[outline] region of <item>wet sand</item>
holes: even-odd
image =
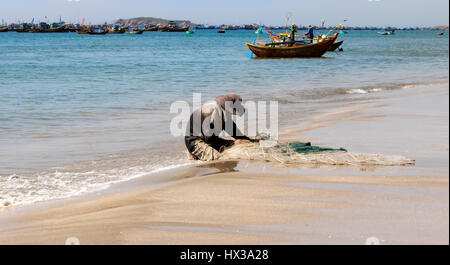
[[[198,165],[187,170],[166,172],[174,181],[156,186],[136,186],[132,189],[69,203],[15,218],[13,227],[0,229],[0,244],[64,244],[67,238],[75,237],[83,244],[364,244],[369,237],[376,237],[381,244],[449,244],[448,107],[448,85],[429,88],[421,88],[389,94],[389,99],[380,99],[369,102],[364,107],[358,106],[316,117],[309,125],[284,135],[285,139],[311,139],[317,143],[350,148],[357,151],[406,155],[416,160],[416,166],[408,167],[376,168],[333,167],[321,168],[281,168],[275,165],[259,162],[231,161]],[[408,148],[402,148],[407,143]]]

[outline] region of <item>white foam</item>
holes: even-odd
[[[347,91],[345,91],[349,94],[364,94],[369,93],[365,90],[361,89],[351,89]]]
[[[374,88],[369,90],[371,92],[380,92],[384,90],[381,88]]]
[[[58,199],[63,199],[82,195],[107,189],[111,185],[145,176],[153,173],[160,172],[192,164],[190,163],[181,163],[166,166],[150,165],[138,166],[127,168],[117,168],[106,170],[93,170],[85,172],[63,172],[57,171],[25,176],[27,175],[18,175],[0,176],[0,207],[31,204],[33,203]]]

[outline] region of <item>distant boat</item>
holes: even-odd
[[[112,28],[114,29],[110,29],[108,32],[108,34],[122,34],[126,32],[126,30],[122,28]]]
[[[157,26],[150,26],[152,27],[147,27],[143,30],[146,31],[158,31],[159,29],[159,27]]]
[[[194,31],[189,30],[185,32],[187,33],[185,34],[193,34],[196,32]]]
[[[378,32],[378,34],[383,35],[394,35],[395,34],[395,30],[391,30],[393,31],[388,31]]]
[[[31,33],[66,33],[70,31],[67,28],[63,27],[59,27],[57,28],[46,29],[40,28],[33,28],[28,31]]]
[[[126,32],[129,34],[139,34],[137,35],[143,34],[144,30],[135,29],[131,29]]]
[[[104,35],[108,33],[108,32],[109,31],[104,29],[100,27],[98,28],[92,29],[87,32],[87,34],[92,35]]]
[[[158,29],[162,32],[185,32],[189,30],[190,26],[186,26],[182,27],[177,25],[178,24],[173,21],[169,21],[169,22],[166,26],[162,26]]]
[[[5,27],[5,28],[0,27],[0,32],[8,32],[9,30],[9,29]]]
[[[15,30],[17,33],[29,33],[30,31],[30,29],[23,28],[19,28]]]
[[[437,35],[441,36],[445,34],[443,32],[439,32],[438,31]]]
[[[217,33],[222,34],[226,32],[224,29],[221,29],[217,31]]]
[[[282,45],[286,45],[290,42],[277,42],[265,44],[258,44],[258,45],[247,43],[246,44],[251,51],[258,57],[267,58],[291,58],[295,57],[299,58],[316,57],[320,57],[327,52],[334,43],[340,33],[336,33],[333,37],[326,38],[316,43],[310,44],[295,44],[290,47],[282,47]]]
[[[167,27],[161,27],[159,30],[162,32],[185,32],[189,30],[189,27],[177,28],[179,27],[169,27],[165,26]]]

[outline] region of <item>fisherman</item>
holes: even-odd
[[[297,26],[294,24],[293,23],[290,29],[290,41],[289,46],[292,46],[295,42],[295,35],[297,31]]]
[[[224,149],[235,144],[239,144],[250,141],[255,142],[241,132],[232,119],[232,115],[237,115],[241,116],[245,113],[245,109],[242,105],[242,99],[238,94],[231,93],[224,96],[218,96],[215,101],[203,104],[201,107],[193,112],[190,118],[185,138],[185,144],[189,152],[191,159],[195,160],[210,161],[219,159]],[[224,131],[226,132],[235,140],[227,140],[218,136]]]
[[[304,35],[311,40],[311,44],[313,42],[314,36],[314,30],[312,26],[310,25],[308,26],[308,30],[306,34]]]

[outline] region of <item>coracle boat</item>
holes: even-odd
[[[258,45],[247,43],[246,44],[251,51],[258,57],[267,58],[301,58],[316,57],[320,57],[328,51],[332,46],[335,42],[339,34],[340,33],[335,33],[332,37],[328,37],[321,40],[315,43],[306,43],[306,45],[304,41],[299,41],[289,47],[282,47],[291,44],[289,41],[277,42],[270,43],[266,44],[258,44]]]

